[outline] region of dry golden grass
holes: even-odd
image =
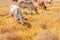
[[[13,16],[12,18],[9,10],[9,6],[12,4],[17,4],[15,3],[10,2],[12,1],[6,0],[0,0],[0,40],[34,40],[36,36],[40,34],[45,35],[41,33],[44,31],[45,27],[46,28],[50,30],[51,30],[54,35],[54,36],[52,34],[52,38],[53,38],[55,35],[57,39],[60,40],[60,3],[58,0],[57,2],[53,1],[53,3],[51,5],[47,4],[46,3],[47,9],[46,11],[38,8],[38,11],[40,15],[37,14],[38,15],[31,15],[29,14],[29,10],[27,9],[21,9],[22,13],[23,11],[23,16],[29,20],[24,21],[26,22],[26,26],[25,24],[24,26],[18,23],[16,23],[16,21]],[[27,12],[28,14],[27,16],[24,12]],[[32,11],[33,14],[35,14],[35,13],[36,12]],[[48,33],[49,33],[49,32],[48,31]],[[49,35],[48,34],[48,36],[49,36]],[[42,40],[42,39],[41,38],[41,40]]]
[[[40,33],[42,34],[37,34],[39,35],[35,37],[35,40],[58,40],[58,38],[52,33],[53,32],[48,29],[46,29],[42,32]]]

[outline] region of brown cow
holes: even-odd
[[[44,1],[40,2],[39,3],[39,7],[40,5],[42,9],[46,10],[47,7],[46,6],[44,2]]]
[[[46,6],[43,0],[34,0],[32,1],[39,2],[39,4],[38,4],[41,8],[46,10],[47,7]]]
[[[37,6],[36,8],[33,3],[30,1],[28,2],[24,1],[26,2],[23,1],[19,2],[19,6],[22,8],[28,8],[30,10],[30,14],[32,9],[33,10],[37,13],[35,14],[38,14],[37,10]]]

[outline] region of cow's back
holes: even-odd
[[[20,2],[19,3],[20,7],[29,7],[30,5],[30,7],[34,4],[31,2],[26,2],[22,1]]]

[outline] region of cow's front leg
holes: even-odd
[[[43,4],[42,9],[46,10],[47,7],[44,5]]]
[[[17,21],[17,13],[16,13],[13,15],[15,20]]]

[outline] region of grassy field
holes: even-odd
[[[14,17],[11,17],[11,14],[9,10],[9,6],[12,4],[16,4],[17,5],[16,3],[12,3],[11,0],[0,0],[0,40],[34,40],[36,36],[42,33],[45,29],[43,28],[46,28],[50,30],[51,32],[52,30],[52,32],[56,37],[58,40],[60,40],[60,1],[58,0],[59,1],[53,0],[52,4],[47,4],[45,0],[45,2],[47,7],[47,10],[43,10],[39,8],[37,8],[39,13],[39,16],[38,14],[34,15],[35,13],[36,12],[32,11],[33,15],[31,15],[30,16],[29,11],[28,9],[21,9],[22,12],[24,17],[28,19],[29,20],[24,21],[27,23],[24,25],[22,25],[18,23],[16,23],[16,19],[15,21]],[[27,11],[28,15],[26,15],[25,11],[26,13]]]

